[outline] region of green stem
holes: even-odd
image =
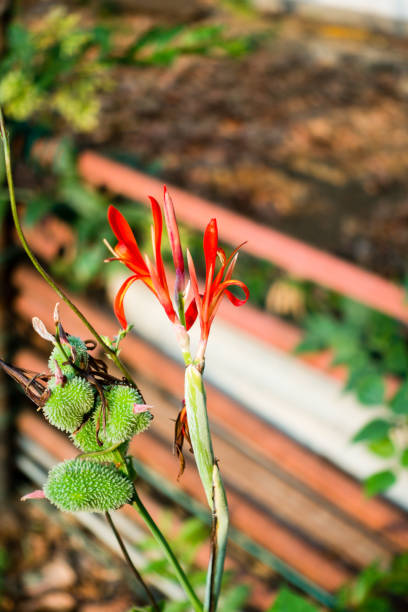
[[[84,459],[101,456],[107,454],[116,450],[123,443],[117,443],[106,449],[98,450],[99,451],[86,452],[82,453],[77,456],[77,459]]]
[[[178,580],[183,587],[188,597],[193,608],[197,612],[203,612],[203,606],[195,593],[185,573],[178,561],[164,536],[150,515],[135,490],[134,502],[133,505],[148,526],[153,536],[163,550],[166,557],[171,564],[177,576]]]
[[[26,253],[37,271],[62,300],[67,304],[88,329],[97,341],[109,355],[128,381],[134,383],[129,372],[119,359],[115,351],[107,345],[92,325],[83,314],[57,284],[42,266],[31,250],[23,233],[18,214],[15,196],[14,184],[12,174],[9,140],[6,131],[2,111],[0,107],[0,129],[3,146],[7,179],[9,190],[11,208],[14,224],[20,241]]]
[[[114,524],[109,512],[105,512],[106,518],[115,536],[124,557],[128,565],[138,581],[139,581],[147,596],[153,608],[156,612],[160,612],[160,610],[153,594],[145,582],[142,576],[132,561],[121,537]]]
[[[203,607],[192,587],[184,571],[179,563],[167,541],[159,528],[147,510],[134,487],[133,506],[138,512],[150,530],[155,539],[161,547],[166,557],[173,567],[177,577],[185,592],[189,599],[192,606],[196,612],[203,612]],[[120,468],[131,478],[131,475],[124,459],[119,450],[115,451],[117,462]]]
[[[43,267],[32,252],[26,240],[20,224],[17,208],[12,174],[9,142],[5,127],[3,115],[0,107],[0,130],[3,147],[12,214],[17,233],[23,247],[36,270],[57,294],[71,309],[84,324],[98,342],[109,355],[128,381],[137,389],[137,386],[127,368],[120,360],[114,350],[105,343],[100,335],[82,313],[56,283]],[[196,612],[202,612],[202,605],[194,591],[188,579],[163,535],[143,504],[135,491],[135,506],[155,538],[162,548],[165,555],[171,564],[193,607]],[[122,456],[121,460],[127,469]]]
[[[216,461],[214,456],[207,412],[206,395],[201,370],[197,365],[192,364],[186,368],[185,377],[185,399],[190,439],[193,449],[196,464],[212,515],[211,555],[207,573],[206,590],[204,605],[204,612],[216,612],[221,586],[226,551],[229,519],[227,502],[224,488]]]

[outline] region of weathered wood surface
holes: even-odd
[[[405,547],[408,542],[408,522],[403,512],[381,499],[365,500],[357,482],[261,420],[210,386],[208,393],[211,420],[215,434],[215,448],[227,485],[233,525],[248,535],[316,584],[328,590],[335,590],[356,570],[377,558],[387,560],[392,553]],[[133,335],[123,345],[122,356],[135,372],[136,378],[141,382],[148,402],[154,404],[156,417],[151,432],[136,439],[132,448],[135,455],[156,471],[174,483],[177,475],[177,465],[171,449],[172,429],[183,387],[183,373],[182,368]],[[50,322],[55,298],[51,290],[28,268],[20,268],[16,281],[21,291],[17,304],[17,313],[27,322],[34,313],[46,322]],[[117,326],[112,317],[83,299],[76,299],[77,304],[103,334],[114,335]],[[182,489],[198,500],[202,500],[201,488],[193,466],[189,465],[180,485]],[[71,331],[89,337],[68,309],[63,308],[64,325]]]

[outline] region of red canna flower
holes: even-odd
[[[206,267],[206,276],[204,294],[200,295],[195,268],[190,252],[187,250],[188,265],[191,283],[200,321],[201,331],[201,344],[198,357],[203,358],[208,338],[210,329],[224,292],[233,305],[238,306],[245,304],[249,297],[249,291],[246,285],[241,281],[231,279],[239,252],[244,243],[235,249],[228,259],[223,249],[218,246],[218,232],[216,219],[211,219],[205,231],[203,243]],[[237,298],[228,288],[233,286],[239,287],[244,293],[244,299]],[[217,255],[221,262],[220,270],[215,274]]]
[[[114,304],[114,311],[122,327],[126,329],[127,323],[124,311],[124,297],[130,286],[137,280],[141,280],[155,295],[163,307],[169,319],[174,323],[180,325],[180,318],[173,305],[170,295],[161,252],[161,245],[163,228],[162,211],[156,199],[149,196],[153,215],[152,238],[154,257],[154,265],[146,254],[143,258],[135,237],[125,217],[114,207],[110,206],[108,210],[108,218],[110,226],[118,241],[114,250],[116,255],[115,259],[120,261],[128,267],[134,274],[125,280],[117,293]],[[165,186],[164,189],[164,200],[165,218],[171,246],[176,273],[176,302],[184,290],[184,263],[177,224],[172,201]],[[197,308],[193,298],[184,313],[185,326],[188,330],[197,318]]]

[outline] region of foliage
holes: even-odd
[[[318,608],[307,600],[293,591],[286,587],[280,588],[280,590],[274,603],[268,612],[318,612]]]
[[[195,564],[195,559],[200,548],[206,541],[208,537],[208,528],[196,517],[185,519],[177,534],[174,536],[174,513],[170,510],[162,513],[159,523],[162,531],[168,539],[171,535],[173,549],[187,571],[193,587],[204,588],[206,576],[205,571],[198,569]],[[225,612],[236,612],[244,608],[251,592],[247,585],[237,584],[237,579],[232,570],[224,573],[222,595],[220,599],[219,609]],[[154,558],[144,566],[143,571],[145,575],[158,575],[176,583],[177,581],[169,563],[165,558]],[[163,612],[187,612],[190,608],[187,601],[163,603]],[[157,548],[154,538],[148,536],[142,543],[138,543],[138,549],[153,553]],[[134,608],[128,612],[136,612],[139,608]],[[148,607],[139,610],[147,611]]]
[[[120,35],[120,29],[116,29],[98,22],[93,25],[82,25],[85,18],[78,12],[71,12],[62,5],[53,8],[36,22],[27,25],[18,19],[12,22],[7,31],[7,51],[0,63],[0,103],[9,117],[19,121],[35,118],[35,121],[53,125],[55,117],[61,117],[69,128],[80,132],[92,131],[97,127],[101,108],[101,94],[114,86],[113,68],[122,63],[141,67],[154,65],[167,66],[182,54],[196,54],[207,55],[215,51],[234,56],[238,56],[248,51],[253,41],[247,37],[225,38],[221,25],[198,25],[155,26],[140,34],[123,49],[115,47],[115,34]]]
[[[337,609],[342,610],[346,609],[355,612],[395,612],[408,609],[408,553],[404,553],[395,557],[391,564],[388,568],[381,568],[377,562],[373,563],[363,570],[355,580],[341,589],[337,597]]]
[[[408,367],[408,349],[406,329],[402,323],[344,297],[339,297],[337,310],[326,314],[310,314],[305,321],[306,335],[297,349],[299,353],[314,350],[332,349],[334,355],[332,364],[345,364],[348,368],[349,372],[345,390],[354,392],[360,403],[368,407],[386,406],[382,414],[371,419],[354,435],[353,442],[364,442],[373,453],[387,461],[387,469],[370,476],[365,482],[365,491],[367,495],[373,495],[384,491],[394,484],[400,471],[406,468],[407,452],[408,381],[404,380],[397,390],[388,398],[386,390],[386,376],[391,375],[405,378]]]
[[[368,566],[352,581],[341,588],[335,598],[334,609],[339,612],[396,612],[408,609],[408,553],[402,553],[394,558],[388,568],[382,568],[378,562],[374,562]],[[286,586],[281,588],[275,601],[268,612],[317,612],[321,609],[301,595],[297,594]]]
[[[101,26],[91,27],[81,27],[81,16],[76,13],[70,13],[62,7],[55,7],[37,23],[29,27],[18,21],[12,22],[7,31],[8,51],[0,63],[0,102],[4,107],[7,114],[17,120],[25,120],[33,116],[45,118],[57,114],[62,116],[68,124],[81,131],[91,130],[96,127],[100,108],[99,93],[111,85],[107,71],[106,52],[109,48],[109,31]]]
[[[78,290],[97,287],[103,270],[107,266],[103,263],[108,253],[102,242],[102,238],[112,239],[112,235],[107,227],[106,214],[110,201],[107,196],[84,183],[77,171],[76,156],[72,142],[64,138],[58,147],[48,179],[43,185],[42,189],[37,191],[28,198],[24,220],[26,227],[32,227],[48,215],[52,214],[69,224],[75,236],[75,247],[64,252],[52,262],[52,271],[56,276],[65,278],[71,289]],[[148,212],[142,207],[135,206],[129,203],[122,203],[122,209],[129,219],[132,227],[137,227],[137,239],[148,235],[150,222]]]

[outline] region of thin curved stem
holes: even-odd
[[[105,512],[106,518],[114,534],[125,559],[128,565],[135,576],[143,588],[149,600],[153,607],[156,612],[160,612],[160,610],[153,594],[145,582],[142,576],[138,570],[133,563],[131,559],[123,541],[119,533],[114,524],[111,516],[109,512]]]
[[[135,490],[133,505],[148,526],[153,536],[163,549],[166,557],[173,567],[174,570],[180,583],[183,587],[193,607],[196,612],[203,612],[203,606],[195,593],[186,575],[161,531],[152,518]]]
[[[102,347],[109,355],[128,381],[135,385],[129,372],[125,365],[121,362],[116,353],[102,338],[96,330],[83,314],[58,285],[54,281],[48,273],[42,266],[31,250],[23,233],[18,214],[15,196],[14,184],[12,175],[10,151],[9,140],[6,131],[2,111],[0,107],[0,129],[4,154],[6,173],[9,190],[11,208],[14,224],[20,241],[26,253],[37,271],[62,300],[68,305],[88,329]]]
[[[177,577],[179,582],[182,586],[195,612],[203,612],[203,606],[191,585],[189,580],[162,532],[149,513],[138,494],[135,485],[132,504],[147,525],[153,536],[161,547],[167,559],[171,564]],[[119,450],[115,450],[116,460],[116,465],[125,472],[128,477],[133,479],[131,472],[124,458]]]
[[[92,325],[42,266],[31,250],[26,240],[20,224],[17,208],[12,174],[9,142],[5,127],[3,115],[0,107],[0,131],[3,147],[12,214],[15,227],[22,245],[33,265],[42,277],[57,294],[71,309],[85,325],[97,341],[109,355],[128,381],[138,390],[137,386],[128,370],[111,347],[107,345]],[[165,538],[141,501],[135,489],[134,505],[147,525],[169,561],[172,565],[180,583],[183,587],[195,611],[202,612],[203,608],[188,579]],[[117,450],[122,462],[127,472],[126,463]]]

